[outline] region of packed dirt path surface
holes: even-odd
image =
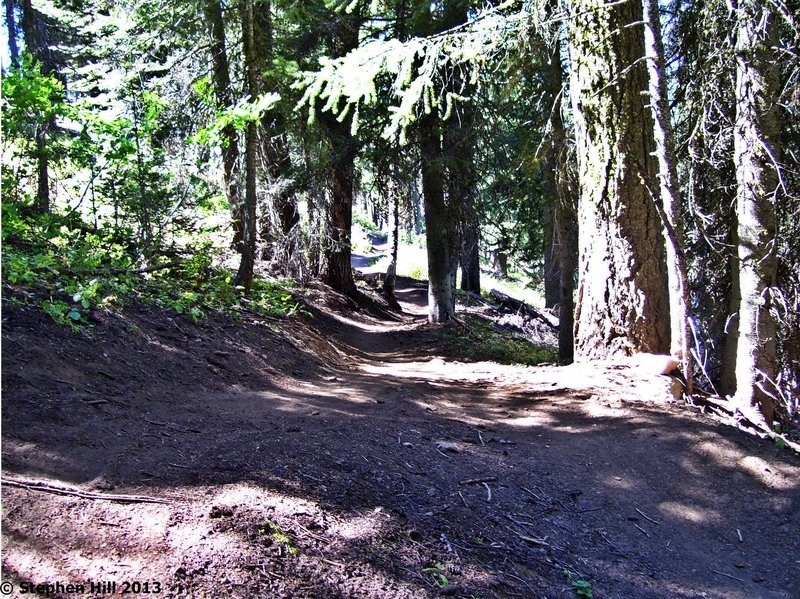
[[[19,290],[4,288],[2,377],[2,578],[14,597],[40,583],[39,597],[102,597],[126,594],[144,597],[454,597],[775,598],[800,597],[800,460],[791,452],[718,423],[669,398],[669,380],[620,366],[522,367],[464,360],[457,327],[443,330],[425,324],[425,287],[401,281],[397,292],[404,314],[358,306],[320,286],[304,290],[305,316],[279,322],[248,315],[236,320],[214,317],[198,323],[155,308],[131,307],[120,314],[99,314],[91,331],[76,334],[51,322],[37,308],[17,305]]]

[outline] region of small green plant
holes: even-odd
[[[431,566],[423,569],[422,572],[428,574],[432,577],[434,584],[440,587],[445,587],[449,585],[450,581],[446,575],[445,566],[440,562],[436,562]]]
[[[300,550],[294,543],[290,536],[276,523],[270,520],[266,520],[259,526],[258,530],[259,534],[268,536],[276,543],[286,548],[290,555],[294,556],[299,554]]]
[[[63,301],[50,299],[43,302],[42,307],[43,311],[53,319],[57,323],[63,325],[69,325],[74,332],[78,330],[78,324],[86,322],[81,313],[75,308]]]
[[[579,578],[579,575],[575,572],[566,568],[563,573],[575,591],[578,597],[585,597],[589,598],[593,597],[593,592],[591,582]]]

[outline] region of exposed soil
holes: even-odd
[[[669,379],[614,365],[524,367],[467,361],[455,328],[444,334],[424,321],[425,288],[398,280],[401,316],[378,307],[362,308],[318,285],[304,291],[310,315],[277,323],[247,315],[238,320],[215,317],[196,323],[169,312],[140,306],[98,316],[90,332],[78,335],[52,322],[37,309],[12,303],[19,290],[4,289],[2,377],[2,497],[3,579],[20,597],[23,583],[84,584],[83,595],[58,588],[49,597],[107,597],[128,590],[135,596],[180,597],[576,597],[582,585],[600,598],[707,597],[719,598],[800,597],[800,459],[788,450],[723,425],[672,399]],[[83,494],[59,494],[14,483],[39,481]],[[112,500],[123,494],[162,502]]]

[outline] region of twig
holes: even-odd
[[[437,447],[435,447],[435,450],[443,456],[448,459],[451,459],[450,456],[447,455],[443,452]]]
[[[519,520],[511,516],[512,515],[505,514],[505,517],[516,524],[524,526],[535,526],[535,524],[534,523],[521,520]]]
[[[85,491],[75,488],[52,485],[43,481],[28,481],[3,477],[0,480],[4,485],[26,489],[32,491],[39,491],[52,493],[62,495],[79,497],[84,499],[114,501],[128,503],[147,503],[167,504],[172,503],[167,500],[153,497],[130,495],[106,494]]]
[[[312,537],[327,544],[331,544],[331,539],[324,537],[313,532],[301,524],[295,521],[295,525],[303,531]]]
[[[485,481],[481,484],[486,488],[487,492],[487,497],[486,502],[490,502],[492,498],[492,494],[491,490],[489,486]]]
[[[597,507],[580,510],[575,513],[581,514],[600,510],[605,508],[602,506],[598,507]]]
[[[712,570],[713,573],[732,579],[740,582],[744,582],[744,580],[726,573],[721,572],[714,570]]]
[[[465,506],[465,507],[469,508],[469,506],[463,495],[459,490],[458,493],[458,494],[460,497]]]
[[[544,539],[540,539],[522,534],[509,527],[505,527],[510,531],[516,535],[523,540],[537,545],[544,546],[551,546]]]
[[[485,443],[481,434],[480,430],[477,431],[477,432],[479,439],[480,442],[482,446],[485,446]]]
[[[478,484],[490,482],[495,482],[498,480],[497,477],[484,477],[486,478],[468,479],[459,482],[460,485],[474,484]]]
[[[323,562],[328,564],[331,565],[343,568],[347,568],[346,564],[345,564],[338,562],[325,558],[320,557],[319,559]]]
[[[298,469],[297,472],[302,476],[312,480],[320,483],[324,482],[323,479],[314,477],[309,475]]]
[[[601,531],[597,531],[598,533],[606,542],[613,549],[623,558],[628,559],[628,556],[623,552],[606,537],[605,533]]]
[[[644,534],[645,534],[646,537],[650,538],[650,534],[644,529],[638,525],[634,523],[633,524],[634,526]]]
[[[536,499],[541,502],[543,502],[542,500],[537,494],[530,490],[524,487],[521,487],[521,489],[525,491],[535,498]]]
[[[743,537],[741,532],[738,528],[737,530],[737,534],[740,542],[743,542]]]
[[[657,525],[661,525],[659,524],[661,523],[653,519],[648,516],[643,512],[637,508],[635,508],[636,513],[637,512],[643,517],[647,520]]]

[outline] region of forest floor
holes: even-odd
[[[404,312],[396,315],[375,303],[362,308],[319,285],[300,291],[307,315],[278,322],[246,314],[239,320],[213,316],[197,323],[169,311],[132,305],[119,313],[96,313],[92,328],[77,334],[53,322],[37,308],[15,304],[19,289],[4,287],[2,339],[2,578],[18,597],[33,584],[63,585],[40,589],[39,596],[61,597],[122,595],[168,597],[420,598],[425,597],[706,597],[713,598],[800,597],[800,458],[787,449],[740,432],[671,399],[668,379],[613,365],[523,367],[467,358],[460,328],[430,327],[424,318],[425,286],[401,279],[397,294]]]

